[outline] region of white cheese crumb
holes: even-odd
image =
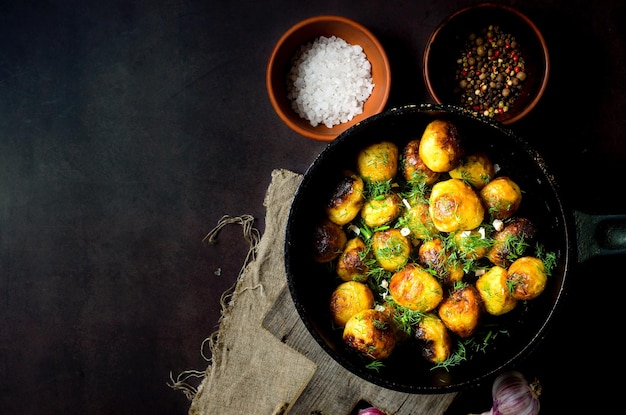
[[[353,234],[357,236],[360,235],[360,227],[359,229],[356,225],[350,224],[348,228],[348,231],[353,233]]]
[[[497,231],[501,231],[503,229],[504,225],[503,221],[499,219],[495,219],[493,222],[494,229]]]

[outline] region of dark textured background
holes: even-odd
[[[421,57],[428,35],[445,16],[471,1],[374,0],[298,2],[283,0],[251,1],[142,0],[86,1],[7,1],[0,2],[0,412],[7,414],[186,414],[189,404],[182,392],[168,388],[170,372],[206,368],[200,349],[203,340],[218,327],[220,295],[234,283],[248,248],[238,227],[224,228],[215,246],[201,241],[223,215],[254,214],[256,227],[263,232],[265,211],[261,203],[273,168],[286,168],[302,173],[325,145],[296,135],[278,120],[269,103],[264,84],[266,62],[275,41],[296,21],[318,14],[338,14],[353,18],[371,29],[387,49],[394,77],[389,106],[430,101],[421,78]],[[507,1],[529,15],[545,33],[552,58],[552,74],[546,97],[529,117],[511,127],[542,152],[562,187],[563,197],[569,207],[600,213],[624,213],[622,176],[626,153],[624,106],[626,102],[625,5],[620,1],[528,1]],[[607,381],[619,365],[619,344],[611,340],[611,330],[620,330],[619,299],[624,257],[592,260],[572,269],[570,294],[547,339],[526,364],[526,374],[539,376],[544,385],[542,414],[557,414],[566,401],[583,411],[592,408],[616,383]],[[485,390],[462,395],[454,413],[485,410]]]

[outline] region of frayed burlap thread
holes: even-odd
[[[249,249],[239,273],[236,281],[240,279],[247,266],[256,259],[256,254],[260,238],[260,233],[254,226],[254,217],[251,215],[232,216],[228,215],[223,215],[219,220],[215,227],[203,238],[203,242],[211,244],[215,244],[220,231],[225,227],[229,225],[241,225],[244,239],[249,243]],[[197,388],[195,385],[205,377],[205,372],[197,370],[187,370],[180,373],[175,379],[170,372],[170,381],[167,386],[175,390],[182,391],[191,402],[197,393]],[[211,354],[219,336],[219,330],[206,337],[201,346],[201,355],[210,365],[212,361]],[[225,291],[220,298],[220,302],[222,315],[227,308],[234,293],[236,283],[230,289]],[[208,356],[204,351],[208,346],[209,352]],[[244,287],[241,289],[247,289],[250,287]]]
[[[242,225],[251,245],[250,253],[230,297],[230,301],[225,301],[218,332],[210,338],[211,359],[199,387],[186,390],[187,395],[192,398],[189,415],[202,415],[279,414],[284,407],[284,403],[293,401],[305,386],[315,371],[315,364],[280,341],[262,326],[263,318],[286,284],[284,264],[284,232],[292,199],[302,178],[299,174],[282,169],[272,171],[272,179],[265,196],[266,217],[264,234],[256,245],[249,217],[223,217],[215,231],[209,233],[204,240],[211,241],[222,227],[232,223]],[[189,376],[196,376],[197,372],[189,371],[172,380],[174,386],[178,382],[182,390]]]

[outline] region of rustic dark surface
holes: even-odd
[[[187,0],[9,1],[0,3],[0,409],[3,413],[186,414],[190,404],[183,394],[168,387],[170,373],[207,367],[199,349],[203,340],[218,327],[221,294],[234,283],[249,246],[236,226],[223,229],[215,246],[201,241],[223,215],[252,214],[261,233],[264,225],[263,199],[273,168],[285,168],[302,173],[326,145],[297,136],[281,123],[269,104],[264,83],[265,67],[274,42],[296,21],[318,14],[341,14],[363,23],[380,39],[390,56],[393,80],[389,106],[430,101],[421,78],[421,56],[428,35],[447,14],[472,1],[338,1],[296,2],[283,0],[220,2]],[[626,154],[624,105],[626,101],[626,5],[617,0],[592,1],[503,1],[519,8],[537,23],[549,44],[553,71],[546,96],[529,117],[511,127],[540,151],[560,184],[567,207],[599,213],[623,213],[621,180]],[[572,268],[569,294],[549,336],[521,367],[530,376],[537,376],[544,385],[542,414],[559,413],[564,401],[584,412],[609,397],[620,355],[617,342],[611,348],[608,332],[619,328],[617,313],[623,257],[596,259]],[[476,390],[461,395],[450,415],[489,409],[488,391]]]

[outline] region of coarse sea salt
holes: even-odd
[[[364,104],[371,94],[374,87],[371,74],[371,65],[361,46],[348,44],[344,39],[334,36],[327,37],[321,36],[313,41],[301,46],[294,56],[287,80],[287,93],[293,109],[298,115],[307,120],[315,127],[322,124],[329,128],[341,123],[348,122],[357,115],[362,114]]]

